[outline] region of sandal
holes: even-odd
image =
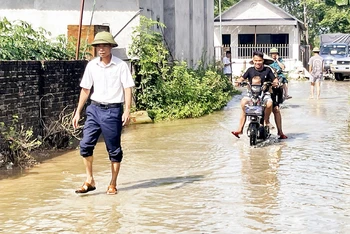
[[[114,195],[118,193],[116,186],[113,185],[109,185],[106,193],[109,195]]]
[[[242,133],[234,131],[231,132],[231,133],[238,138],[240,138],[240,136],[238,135],[242,134]]]
[[[285,139],[289,138],[285,135],[284,134],[280,135],[279,139]]]
[[[74,192],[77,193],[86,193],[90,191],[92,191],[96,189],[96,187],[86,182],[84,182],[84,184],[79,189]]]

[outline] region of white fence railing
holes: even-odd
[[[291,54],[292,49],[289,44],[240,44],[236,45],[225,45],[222,47],[219,46],[215,47],[215,57],[217,60],[221,60],[223,56],[225,56],[226,51],[231,51],[231,54],[232,58],[239,59],[251,59],[254,51],[260,51],[266,54],[269,54],[270,49],[273,48],[277,48],[279,52],[279,56],[284,59],[287,59],[291,57],[292,53]]]

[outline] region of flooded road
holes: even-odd
[[[274,134],[270,143],[261,147],[251,148],[246,134],[238,140],[229,132],[237,128],[239,117],[239,96],[235,97],[224,110],[201,118],[153,124],[128,126],[124,131],[123,140],[124,157],[119,178],[119,194],[115,196],[105,195],[110,178],[110,168],[103,141],[98,144],[95,153],[94,169],[97,190],[84,195],[77,195],[73,192],[85,179],[84,166],[77,150],[49,160],[19,176],[0,180],[0,233],[205,233],[350,233],[350,132],[349,127],[350,111],[349,82],[324,81],[320,100],[309,100],[309,82],[290,82],[290,94],[294,97],[286,102],[282,110],[284,130],[289,139],[281,141]]]

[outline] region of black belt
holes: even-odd
[[[94,105],[98,106],[99,107],[104,109],[113,108],[117,108],[122,106],[122,103],[114,103],[104,104],[91,100],[91,104]]]

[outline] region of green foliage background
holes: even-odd
[[[141,16],[141,24],[133,31],[133,42],[129,49],[130,56],[136,58],[133,61],[137,69],[135,98],[137,110],[147,110],[156,120],[198,117],[212,112],[221,108],[226,105],[231,98],[235,91],[229,80],[222,74],[221,69],[218,69],[214,66],[204,66],[203,63],[196,69],[190,69],[185,62],[169,61],[169,52],[163,42],[163,35],[154,31],[155,26],[165,27],[165,25]]]
[[[307,40],[312,45],[319,45],[319,35],[326,33],[350,33],[350,5],[337,5],[337,0],[270,0],[270,1],[283,9],[287,12],[303,22],[306,22],[308,27],[309,33],[308,40],[304,36],[303,43],[305,44]],[[239,0],[221,0],[222,8],[222,12],[223,12],[233,5],[239,2]],[[219,0],[214,0],[214,13],[216,17],[219,13]],[[304,14],[304,9],[306,10],[306,14]]]
[[[8,21],[7,18],[3,18],[0,22],[0,60],[66,60],[75,59],[76,40],[67,40],[65,35],[61,35],[54,39],[53,41],[49,39],[51,33],[43,28],[34,29],[31,24],[20,20],[12,22]],[[83,54],[89,46],[82,41],[80,49],[80,59],[87,53]]]

